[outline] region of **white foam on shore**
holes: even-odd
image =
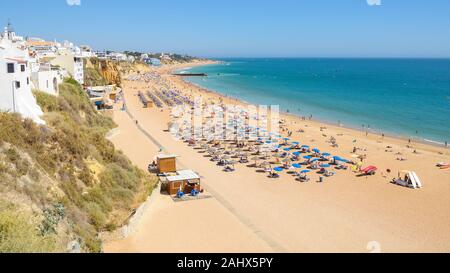
[[[431,140],[427,139],[422,139],[426,142],[427,142],[440,145],[445,145],[445,143]]]

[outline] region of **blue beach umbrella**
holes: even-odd
[[[334,156],[333,159],[335,162],[340,161],[343,159],[338,156]]]
[[[322,156],[327,157],[328,157],[332,154],[328,153],[323,153]]]
[[[311,171],[309,170],[304,170],[299,173],[303,174],[308,173]]]
[[[287,151],[291,151],[291,148],[285,148],[282,150]]]
[[[313,157],[309,155],[302,157],[305,159],[311,159]]]
[[[299,164],[292,164],[293,167],[297,169],[299,169],[303,167]]]
[[[293,145],[299,145],[301,143],[297,142],[292,142]]]
[[[307,145],[303,145],[302,147],[301,145],[301,148],[308,149],[311,147]]]
[[[320,159],[315,158],[311,160],[310,163],[313,163],[318,161]]]
[[[320,166],[323,168],[328,168],[332,166],[329,164],[324,164]]]
[[[298,156],[302,153],[298,152],[294,152],[293,154],[294,156]]]
[[[315,147],[312,151],[316,153],[320,153],[320,150],[316,148]]]
[[[282,172],[284,169],[280,167],[276,167],[275,169],[274,167],[274,171],[278,172]]]
[[[288,141],[291,139],[289,138],[285,138],[282,140]]]

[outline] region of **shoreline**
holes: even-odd
[[[372,135],[365,137],[364,132],[328,125],[322,130],[324,123],[313,121],[303,121],[285,114],[285,128],[293,132],[292,139],[348,159],[363,156],[365,166],[372,165],[377,166],[379,171],[376,175],[361,177],[357,171],[347,170],[332,170],[337,174],[320,183],[320,173],[310,172],[310,183],[300,183],[291,174],[282,172],[278,180],[272,180],[258,169],[245,164],[237,164],[235,173],[225,172],[200,151],[170,136],[166,126],[171,120],[171,106],[144,108],[137,96],[138,90],[174,90],[190,98],[201,97],[206,104],[226,104],[249,105],[242,102],[193,85],[169,72],[190,65],[203,65],[203,62],[146,69],[140,72],[149,73],[149,79],[125,80],[123,90],[128,108],[141,127],[171,153],[178,155],[177,163],[180,169],[190,169],[200,174],[205,191],[213,198],[189,202],[175,202],[168,196],[157,194],[158,199],[152,207],[146,208],[134,234],[127,239],[111,242],[106,247],[107,252],[187,252],[191,253],[218,252],[338,252],[365,253],[368,242],[377,241],[382,245],[383,252],[444,252],[450,250],[450,239],[446,234],[450,226],[448,170],[441,170],[434,165],[438,162],[450,162],[450,156],[439,155],[434,151],[444,151],[428,145],[414,144],[419,153],[415,153],[402,141],[386,137],[383,143],[379,137]],[[139,130],[133,120],[125,113],[117,110],[114,117],[122,131],[113,140],[140,168],[145,169],[152,157],[160,153],[159,148]],[[401,170],[411,170],[417,172],[425,187],[415,190],[390,183]],[[190,232],[190,236],[201,238],[196,245],[182,244],[186,234],[179,232],[180,223]],[[328,137],[335,137],[340,146],[332,148]],[[393,146],[392,151],[385,151],[387,145]],[[168,232],[172,236],[159,236]],[[357,152],[352,151],[355,146],[359,147]],[[398,160],[399,156],[407,160]],[[431,152],[422,151],[419,147]]]
[[[420,149],[433,152],[443,153],[447,156],[450,151],[450,147],[440,142],[412,136],[407,137],[398,135],[389,131],[388,133],[384,133],[384,140],[392,140],[395,142],[404,142],[405,145],[420,145]],[[340,126],[333,122],[329,121],[312,118],[311,120],[306,120],[319,125],[331,126],[335,129],[339,129],[339,128],[352,131],[365,135],[368,131],[370,136],[374,136],[382,139],[382,133],[377,133],[371,129],[366,131],[355,127],[346,125]],[[231,102],[246,106],[255,104],[251,103],[236,97],[225,95],[215,90],[209,89],[197,84],[190,82],[185,78],[180,79],[186,84],[194,87],[204,92],[212,94],[226,100],[232,100]],[[171,75],[176,71],[187,69],[191,69],[195,67],[200,67],[212,65],[216,65],[222,63],[221,61],[209,61],[205,64],[199,63],[190,63],[169,71]],[[301,121],[302,116],[297,114],[280,111],[280,118],[282,119],[287,118]],[[440,151],[436,151],[434,150],[441,148],[446,152]],[[410,138],[411,143],[407,142]]]

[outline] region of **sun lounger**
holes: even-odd
[[[378,169],[374,166],[371,166],[367,167],[361,170],[361,174],[362,173],[366,175],[375,175],[375,174]]]
[[[301,176],[298,178],[300,182],[309,182],[310,180],[310,178],[306,176]]]
[[[280,175],[278,173],[272,172],[269,174],[269,178],[280,178]]]
[[[235,170],[235,169],[229,166],[227,166],[224,168],[224,172],[234,172]]]

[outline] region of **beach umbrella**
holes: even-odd
[[[303,167],[299,164],[294,164],[291,166],[297,169],[299,169]]]
[[[315,158],[311,160],[310,163],[314,163],[318,161],[320,159]]]
[[[294,152],[293,155],[296,156],[300,156],[301,153],[299,152]]]
[[[312,151],[316,153],[320,153],[320,150],[316,148],[315,147]]]
[[[334,155],[333,160],[337,161],[341,161],[341,158],[339,156],[335,156]]]
[[[328,168],[332,166],[329,164],[324,164],[319,167],[325,168]]]
[[[326,152],[327,153],[322,153],[322,156],[327,157],[331,156],[331,154]]]
[[[284,148],[283,150],[288,152],[291,151],[291,148]]]
[[[308,149],[311,147],[307,145],[303,145],[302,147],[301,145],[301,148]]]
[[[310,170],[304,170],[299,173],[304,174],[311,172],[310,171]]]
[[[310,159],[313,157],[309,155],[306,156],[303,156],[304,159]]]
[[[293,145],[299,145],[301,143],[297,142],[292,142]]]
[[[274,171],[278,172],[282,172],[284,169],[280,167],[277,167],[273,169]]]
[[[289,141],[291,139],[289,138],[283,138],[284,141]]]

